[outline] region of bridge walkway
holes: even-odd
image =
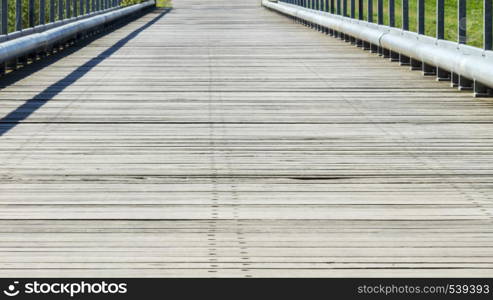
[[[493,276],[493,101],[479,99],[355,47],[305,27],[260,6],[258,0],[176,0],[171,12],[154,11],[100,38],[48,62],[33,64],[0,80],[0,276],[224,276],[247,277],[278,276]]]

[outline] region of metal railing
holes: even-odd
[[[441,39],[454,40],[465,45],[471,40],[470,36],[474,35],[474,40],[471,44],[489,50],[493,50],[493,0],[279,0],[279,1],[303,7],[370,22],[394,27],[398,26],[404,30],[411,30],[420,34],[425,34]],[[452,28],[456,31],[455,37],[448,33]],[[475,41],[479,36],[481,40]]]
[[[493,96],[492,11],[492,0],[435,0],[280,0],[278,4],[270,0],[262,0],[262,4],[266,7],[293,18],[297,21],[318,30],[334,36],[390,59],[410,66],[412,70],[422,70],[424,75],[435,75],[439,81],[451,81],[451,85],[462,90],[474,90],[475,96]],[[471,1],[482,2],[481,31],[483,39],[481,47],[467,46],[467,6]],[[446,17],[447,1],[457,1],[457,14],[453,19],[457,29],[455,41],[445,40],[445,31],[452,25],[450,19]],[[410,30],[411,19],[410,6],[411,1],[416,4],[414,31]],[[427,31],[426,20],[432,21],[435,28],[435,36],[424,35]],[[435,4],[435,15],[430,19],[430,11],[425,7],[431,3]],[[397,26],[396,6],[400,6],[399,26]]]
[[[0,35],[5,35],[13,32],[20,31],[38,26],[88,15],[119,7],[128,4],[135,4],[143,1],[137,0],[0,0]]]
[[[48,15],[46,15],[46,2],[42,0],[28,0],[31,4],[28,14],[28,26],[34,27],[23,29],[22,12],[22,0],[16,0],[15,18],[16,22],[15,32],[0,35],[0,75],[19,68],[45,57],[61,51],[69,47],[78,41],[100,33],[110,28],[125,17],[130,17],[156,5],[154,0],[141,1],[133,0],[49,0]],[[1,14],[3,25],[7,22],[9,15],[5,9]],[[120,7],[137,2],[141,3],[125,7]],[[38,9],[32,3],[39,3]],[[43,24],[48,19],[51,23]]]

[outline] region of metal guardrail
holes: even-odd
[[[32,28],[27,33],[20,31],[3,36],[3,42],[0,43],[0,74],[5,73],[7,69],[16,69],[50,54],[58,52],[68,47],[76,41],[87,37],[93,33],[99,32],[121,18],[134,14],[144,9],[155,5],[155,1],[151,0],[138,4],[122,8],[117,8],[120,1],[114,0],[95,0],[94,3],[103,10],[93,12],[75,17]]]
[[[491,20],[492,0],[484,0],[484,18],[483,22],[484,32],[484,45],[483,49],[464,44],[467,34],[465,26],[458,26],[458,42],[443,40],[443,32],[446,25],[443,16],[443,0],[437,0],[437,37],[431,37],[423,34],[425,29],[424,18],[424,5],[418,5],[425,2],[418,0],[417,24],[418,32],[409,31],[409,25],[408,0],[403,0],[402,28],[395,28],[395,15],[392,11],[395,7],[395,1],[389,0],[389,25],[383,25],[383,1],[378,0],[377,23],[373,22],[372,0],[367,0],[367,20],[362,20],[363,0],[350,0],[349,7],[346,0],[284,0],[278,3],[266,0],[262,0],[262,5],[292,18],[301,23],[352,43],[358,46],[405,65],[409,65],[414,70],[422,70],[424,75],[435,75],[439,81],[451,80],[451,85],[462,90],[474,90],[475,96],[493,96],[493,61]],[[466,9],[465,0],[458,0],[458,22],[463,22]],[[359,1],[358,10],[358,18],[356,18],[356,8],[355,1]]]
[[[118,7],[122,4],[122,0],[0,0],[0,34],[5,35],[12,32],[20,31],[42,25],[79,17],[104,11],[109,9]]]

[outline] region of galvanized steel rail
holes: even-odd
[[[357,20],[355,13],[355,0],[350,0],[350,15],[347,16],[347,1],[343,0],[342,14],[340,0],[335,5],[333,0],[328,0],[324,3],[312,0],[290,0],[278,3],[266,0],[262,0],[262,5],[293,18],[298,21],[331,35],[335,36],[394,61],[398,61],[403,65],[409,65],[414,70],[422,70],[424,75],[432,75],[437,76],[437,81],[450,80],[453,87],[457,87],[461,90],[473,90],[475,96],[493,96],[493,63],[492,38],[492,9],[491,0],[484,0],[484,45],[483,49],[464,44],[468,33],[464,25],[466,12],[466,0],[460,0],[458,6],[458,42],[444,40],[444,1],[437,1],[437,37],[425,36],[424,0],[418,1],[417,24],[417,32],[409,32],[409,4],[408,0],[403,0],[403,6],[402,28],[395,28],[395,1],[389,1],[389,25],[383,25],[383,1],[378,0],[378,17],[377,23],[373,22],[372,0],[367,0],[367,21],[363,20],[363,0],[359,0],[359,15]]]
[[[156,5],[154,0],[122,8],[119,6],[121,1],[111,0],[98,0],[85,3],[81,0],[78,7],[75,0],[69,5],[72,0],[65,0],[65,6],[61,0],[58,4],[58,21],[55,21],[55,12],[52,0],[50,7],[49,19],[52,23],[34,27],[27,30],[22,30],[22,20],[20,11],[22,7],[20,1],[17,2],[16,27],[18,31],[0,36],[0,74],[5,73],[7,69],[15,69],[41,57],[65,48],[77,40],[87,37],[94,31],[99,31],[120,18],[127,17],[144,9]],[[7,13],[1,13],[2,32],[6,34]],[[30,11],[34,4],[30,5],[29,26],[35,25],[33,12]],[[39,23],[44,23],[45,18],[43,9],[40,9]],[[1,3],[6,10],[6,1]],[[45,1],[41,0],[41,8]],[[63,7],[67,8],[64,15]]]
[[[22,0],[0,0],[1,7],[0,14],[0,34],[5,35],[14,31],[19,32],[23,30],[47,24],[88,15],[114,8],[120,7],[123,0],[28,0],[26,10]]]

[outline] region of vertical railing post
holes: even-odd
[[[355,17],[355,0],[350,0],[350,17],[354,19]]]
[[[391,27],[395,27],[395,0],[389,0],[388,4],[389,16],[389,26]]]
[[[73,0],[73,16],[76,17],[78,16],[78,0]]]
[[[34,4],[34,0],[29,0],[28,3],[28,27],[34,27],[35,25],[35,13]]]
[[[465,44],[467,40],[467,18],[466,20],[467,12],[467,0],[458,0],[458,17],[457,15],[458,23],[458,42],[462,44]]]
[[[4,35],[8,34],[8,0],[1,0],[0,8],[1,10],[0,19],[0,35]],[[1,75],[5,74],[7,66],[7,62],[2,62],[0,65],[0,75]]]
[[[401,6],[402,12],[402,29],[405,30],[409,30],[409,0],[402,0],[402,8]],[[401,65],[409,65],[410,61],[409,57],[405,56],[406,55],[399,54],[399,61]]]
[[[436,38],[439,39],[444,39],[445,37],[445,0],[436,0]],[[451,78],[451,73],[438,67],[436,69],[437,80],[440,81],[449,81]]]
[[[45,20],[46,16],[45,11],[45,0],[40,0],[39,13],[39,18],[40,18],[39,22],[40,24],[44,24],[46,23]]]
[[[49,20],[50,24],[51,23],[55,21],[55,0],[50,0],[49,18]]]
[[[330,5],[330,13],[334,14],[335,12],[335,1],[333,0],[331,0]]]
[[[69,18],[71,17],[71,0],[67,0],[65,1],[66,9],[66,16],[64,17]]]
[[[426,32],[425,12],[426,8],[425,4],[425,0],[418,0],[417,14],[418,18],[417,22],[418,24],[418,33],[424,35]],[[416,69],[420,68],[423,73],[423,75],[427,76],[431,76],[436,75],[437,68],[434,66],[421,61],[415,62],[412,59],[411,63],[412,67]]]
[[[8,33],[8,0],[1,0],[1,34],[4,35]]]
[[[23,26],[22,21],[22,0],[16,0],[16,7],[15,26],[15,30],[18,31],[22,30]]]
[[[79,15],[84,15],[84,0],[79,0]]]
[[[389,26],[391,27],[395,27],[395,0],[388,0],[388,14],[389,12],[388,18]],[[389,51],[388,54],[390,57],[391,61],[399,61],[399,55],[398,53],[393,51]]]
[[[372,21],[373,23],[373,0],[366,0],[368,1],[367,8],[367,21],[371,23]]]
[[[347,0],[341,0],[343,1],[342,8],[342,12],[343,16],[347,16]]]
[[[64,12],[63,6],[64,0],[58,0],[58,20],[62,20],[64,19],[63,10]]]
[[[483,23],[484,27],[484,37],[483,46],[485,50],[493,50],[493,20],[492,22],[493,15],[492,10],[493,12],[493,0],[484,0],[484,4],[483,9],[484,19]]]
[[[417,9],[418,10],[417,13],[418,21],[417,19],[418,27],[418,33],[421,34],[425,34],[425,0],[418,0]]]
[[[402,0],[402,29],[405,30],[409,30],[409,0]]]
[[[493,45],[492,41],[493,35],[492,30],[493,32],[492,19],[492,10],[493,0],[483,0],[483,46],[484,50],[492,50]],[[477,97],[485,96],[483,97],[493,97],[493,88],[490,88],[477,81],[474,81],[474,95]]]
[[[359,20],[363,20],[364,11],[364,7],[363,0],[358,0],[358,18]]]
[[[445,24],[445,10],[444,1],[446,0],[436,0],[436,38],[439,39],[444,39],[444,35],[445,31],[444,32]]]
[[[378,24],[380,24],[380,25],[384,23],[384,15],[383,4],[383,0],[378,0],[377,5],[377,14]]]
[[[341,15],[341,0],[337,0],[337,4],[336,13],[337,15]]]

